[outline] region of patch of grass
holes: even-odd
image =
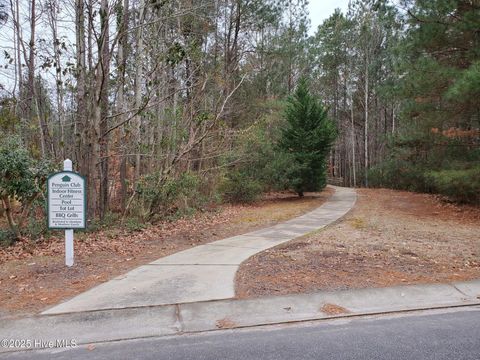
[[[297,238],[298,239],[304,238],[308,238],[315,235],[319,234],[324,231],[326,227],[325,226],[318,229],[313,230],[309,232],[301,237]]]
[[[258,217],[244,216],[246,217],[241,217],[235,220],[237,221],[234,222],[239,223],[253,223],[259,220]]]
[[[314,208],[321,205],[312,199],[298,203],[290,201],[278,201],[272,204],[265,206],[260,209],[252,209],[247,216],[239,217],[236,221],[236,223],[255,223],[264,220],[276,221],[280,222],[288,220],[293,217],[298,216],[310,210],[310,208]]]
[[[364,229],[368,226],[362,218],[354,218],[350,220],[350,225],[356,229]]]

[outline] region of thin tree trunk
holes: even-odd
[[[90,218],[96,217],[97,193],[96,161],[95,156],[97,149],[95,148],[98,137],[95,127],[96,113],[91,110],[94,109],[97,101],[96,94],[91,94],[87,97],[87,69],[86,65],[87,51],[85,39],[85,14],[91,14],[92,10],[89,5],[87,10],[85,7],[85,0],[76,0],[76,47],[77,51],[76,55],[77,85],[76,133],[77,141],[77,159],[80,171],[83,175],[87,176],[88,182],[88,214]],[[88,51],[88,57],[93,52],[89,46]],[[92,28],[88,26],[88,33],[92,33]]]
[[[101,39],[99,51],[100,57],[99,61],[100,77],[97,77],[97,81],[100,81],[99,102],[100,107],[99,128],[99,178],[99,210],[100,216],[102,219],[108,210],[109,161],[108,160],[109,152],[108,148],[109,136],[107,135],[108,127],[108,91],[110,67],[109,32],[109,13],[108,0],[102,0],[100,10],[101,32]]]
[[[28,92],[30,107],[30,117],[33,118],[34,100],[34,71],[35,49],[35,43],[36,13],[36,0],[31,0],[30,5],[30,35],[29,46],[28,69]],[[44,156],[44,148],[42,148],[42,153]],[[41,145],[44,146],[44,144]]]
[[[140,109],[142,102],[142,90],[143,68],[142,64],[144,55],[143,36],[143,27],[146,9],[144,0],[141,0],[139,7],[139,19],[137,24],[136,43],[136,64],[135,79],[134,102],[135,109]],[[138,113],[135,120],[136,132],[136,140],[135,173],[135,181],[139,180],[141,173],[141,142],[142,120],[142,115]]]
[[[119,73],[119,86],[117,104],[117,112],[122,114],[119,119],[122,123],[124,121],[126,105],[124,95],[126,65],[128,38],[128,34],[127,32],[129,20],[129,0],[123,0],[123,8],[122,21],[119,25],[120,36],[118,48],[117,65]],[[125,128],[123,125],[120,129],[120,134],[119,143],[121,156],[120,154],[120,201],[122,213],[125,211],[127,192],[127,183],[126,179],[127,175],[127,162],[126,153],[127,149]]]
[[[16,223],[13,217],[13,211],[10,199],[8,196],[4,196],[3,199],[5,212],[10,229],[12,230],[16,238],[20,238],[20,233],[19,228]]]
[[[36,0],[31,0],[29,5],[30,7],[30,30],[29,51],[27,66],[28,74],[27,84],[28,88],[28,118],[32,123],[36,114],[39,128],[40,144],[42,157],[45,157],[47,152],[46,137],[46,130],[42,120],[42,118],[38,111],[34,111],[37,107],[35,103],[36,98],[35,93],[35,42],[36,20]]]
[[[20,26],[19,5],[19,0],[15,0],[15,7],[12,0],[10,0],[10,4],[12,15],[13,22],[14,26],[14,30],[15,48],[16,52],[15,54],[16,58],[15,62],[18,85],[18,91],[21,92],[22,90],[23,75],[22,70],[21,51],[23,38],[22,34],[22,30]]]
[[[18,28],[16,25],[16,12],[13,5],[12,0],[10,0],[10,8],[13,21],[14,28],[13,35],[13,43],[14,61],[15,71],[14,80],[14,84],[12,92],[14,96],[15,96],[17,88],[17,84],[19,89],[20,89],[20,79],[18,75],[19,69],[20,69],[22,64],[18,63],[17,56],[16,57],[18,46],[17,48]]]
[[[57,15],[58,5],[57,0],[51,0],[50,3],[49,16],[49,20],[52,33],[53,37],[53,41],[55,65],[56,87],[57,92],[56,96],[57,102],[58,119],[60,128],[60,140],[59,145],[61,152],[62,159],[66,158],[65,143],[65,112],[63,103],[64,101],[64,97],[62,73],[59,44],[58,31]]]
[[[87,113],[86,88],[86,69],[85,58],[86,54],[85,43],[85,22],[84,13],[85,11],[84,0],[76,0],[76,6],[75,10],[76,18],[76,81],[77,85],[76,104],[77,104],[75,125],[76,133],[76,157],[80,172],[84,175],[88,175],[88,169],[87,152],[85,148],[86,144],[85,127]]]
[[[396,117],[395,110],[395,104],[392,108],[392,135],[395,134],[395,129],[396,131],[395,127],[396,123],[395,122],[395,115]]]
[[[368,59],[368,55],[366,55],[365,64],[365,75],[364,98],[364,108],[365,112],[364,115],[365,119],[364,128],[364,151],[365,151],[364,155],[365,159],[364,158],[365,164],[364,162],[365,170],[365,186],[368,187],[368,169],[369,163],[368,140],[368,124],[369,116],[368,118],[369,112],[368,108],[369,88],[369,72]]]
[[[354,119],[353,102],[353,98],[352,96],[351,103],[351,107],[350,111],[351,115],[351,131],[352,151],[352,162],[353,182],[353,186],[355,187],[357,186],[356,179],[356,160],[355,139],[355,132]]]

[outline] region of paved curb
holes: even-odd
[[[342,217],[351,210],[356,200],[355,189],[334,187],[335,192],[323,205],[306,214],[279,224],[237,236],[216,241],[167,256],[135,269],[123,275],[95,287],[69,300],[43,312],[43,314],[54,314],[105,309],[163,305],[234,298],[235,294],[234,283],[236,273],[241,263],[250,257],[262,251],[323,228]]]
[[[60,339],[75,339],[78,345],[119,340],[162,336],[237,328],[336,318],[430,309],[480,305],[480,280],[459,283],[403,286],[385,288],[363,289],[272,297],[241,300],[236,299],[118,309],[111,309],[51,315],[41,315],[15,320],[3,321],[0,330],[0,339],[29,339],[55,342]],[[25,349],[10,349],[0,348],[0,352],[21,351]],[[339,310],[334,314],[330,313],[329,307]]]

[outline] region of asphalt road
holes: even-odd
[[[264,360],[349,359],[432,359],[439,360],[480,359],[480,307],[441,311],[436,311],[390,316],[345,319],[305,323],[285,326],[274,326],[250,329],[221,331],[201,334],[133,340],[96,344],[88,350],[85,344],[73,350],[55,350],[2,354],[0,358],[19,359],[142,359],[169,360],[200,360],[213,359]]]

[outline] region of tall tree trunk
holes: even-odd
[[[395,103],[392,107],[392,135],[396,134],[395,133],[396,127],[396,118],[395,107]]]
[[[35,84],[35,40],[36,18],[36,0],[31,0],[30,5],[30,29],[29,52],[28,61],[27,65],[28,73],[28,78],[27,82],[28,90],[29,114],[30,119],[33,119],[35,115],[34,112],[35,105],[34,104],[35,98],[34,94],[35,90],[34,88]],[[46,144],[42,143],[42,155],[45,155],[45,145]],[[43,132],[43,128],[39,129]],[[42,139],[44,135],[41,133]]]
[[[64,97],[63,81],[62,74],[59,42],[60,40],[58,34],[58,24],[57,13],[59,5],[57,0],[50,0],[49,5],[50,5],[48,11],[49,21],[53,37],[53,41],[55,65],[56,89],[56,94],[58,118],[60,129],[60,139],[58,145],[62,158],[66,159],[65,142],[65,120]]]
[[[365,186],[368,187],[368,171],[369,161],[368,142],[368,138],[369,132],[368,134],[369,111],[368,105],[369,95],[369,72],[368,55],[366,55],[365,62],[365,73],[364,96],[364,115],[365,119],[364,124],[364,157],[365,164],[364,162],[365,172]]]
[[[36,115],[38,123],[40,142],[40,146],[42,157],[45,157],[47,152],[45,127],[43,125],[41,117],[39,113],[35,111],[36,107],[35,100],[36,102],[35,91],[35,41],[36,19],[36,0],[31,0],[29,4],[30,8],[30,39],[28,43],[29,48],[28,52],[27,69],[27,116],[30,122],[33,123]]]
[[[87,70],[86,63],[87,51],[85,39],[85,14],[91,14],[92,10],[89,5],[87,10],[85,4],[85,0],[76,0],[75,17],[76,15],[76,72],[77,88],[76,101],[77,105],[75,126],[76,136],[76,156],[80,173],[87,177],[88,183],[87,195],[88,215],[91,219],[96,216],[97,195],[97,183],[95,163],[95,144],[98,138],[95,132],[95,122],[92,118],[94,114],[92,110],[97,99],[87,92]],[[92,52],[92,48],[88,48],[88,54]],[[89,26],[88,30],[89,34],[92,30]]]
[[[99,157],[98,161],[99,179],[99,214],[102,219],[108,210],[109,170],[109,154],[108,149],[109,141],[109,137],[107,133],[108,129],[108,107],[109,105],[108,98],[110,64],[109,33],[109,18],[110,16],[108,4],[108,0],[102,0],[100,7],[100,15],[101,35],[99,47],[98,51],[100,56],[99,61],[97,81],[97,88],[99,89],[97,102],[99,106],[97,110],[98,114],[99,127],[98,131],[99,139]]]
[[[142,92],[143,70],[144,47],[143,44],[143,29],[146,9],[145,0],[140,0],[139,9],[139,19],[137,24],[136,41],[136,62],[135,79],[134,102],[134,106],[137,112],[139,110],[142,104]],[[135,181],[139,180],[141,173],[141,143],[142,121],[142,115],[139,111],[134,120],[136,128],[136,145],[135,149],[136,153],[135,160]]]
[[[86,54],[85,41],[85,22],[84,13],[85,11],[84,0],[76,0],[75,14],[76,18],[76,81],[77,85],[76,100],[77,107],[76,112],[76,124],[75,128],[76,132],[76,158],[80,172],[87,177],[88,169],[87,152],[85,148],[86,144],[86,131],[85,126],[88,110],[87,112],[86,89],[86,69],[85,58]]]
[[[13,48],[14,52],[15,80],[13,90],[12,92],[14,96],[17,92],[17,87],[20,92],[21,88],[22,75],[21,56],[21,44],[20,44],[22,36],[21,34],[21,30],[19,26],[18,13],[18,4],[19,0],[16,0],[14,6],[13,0],[10,0],[10,8],[13,25],[14,29],[13,34]],[[15,115],[17,112],[17,105],[15,108]]]
[[[353,98],[352,96],[351,102],[351,106],[350,110],[351,116],[351,131],[352,151],[352,164],[353,182],[353,186],[356,187],[357,186],[356,179],[356,152],[355,147],[356,143],[355,136],[354,115],[353,102]]]
[[[129,0],[123,0],[123,6],[122,19],[119,25],[120,38],[119,39],[117,59],[117,66],[119,74],[119,86],[116,110],[120,114],[119,119],[120,123],[124,121],[126,107],[124,95],[126,64],[127,54],[128,38],[129,8]],[[120,131],[120,138],[117,140],[120,148],[120,167],[119,171],[120,179],[120,201],[122,213],[125,211],[127,192],[127,161],[126,152],[127,150],[125,126],[121,126]]]

